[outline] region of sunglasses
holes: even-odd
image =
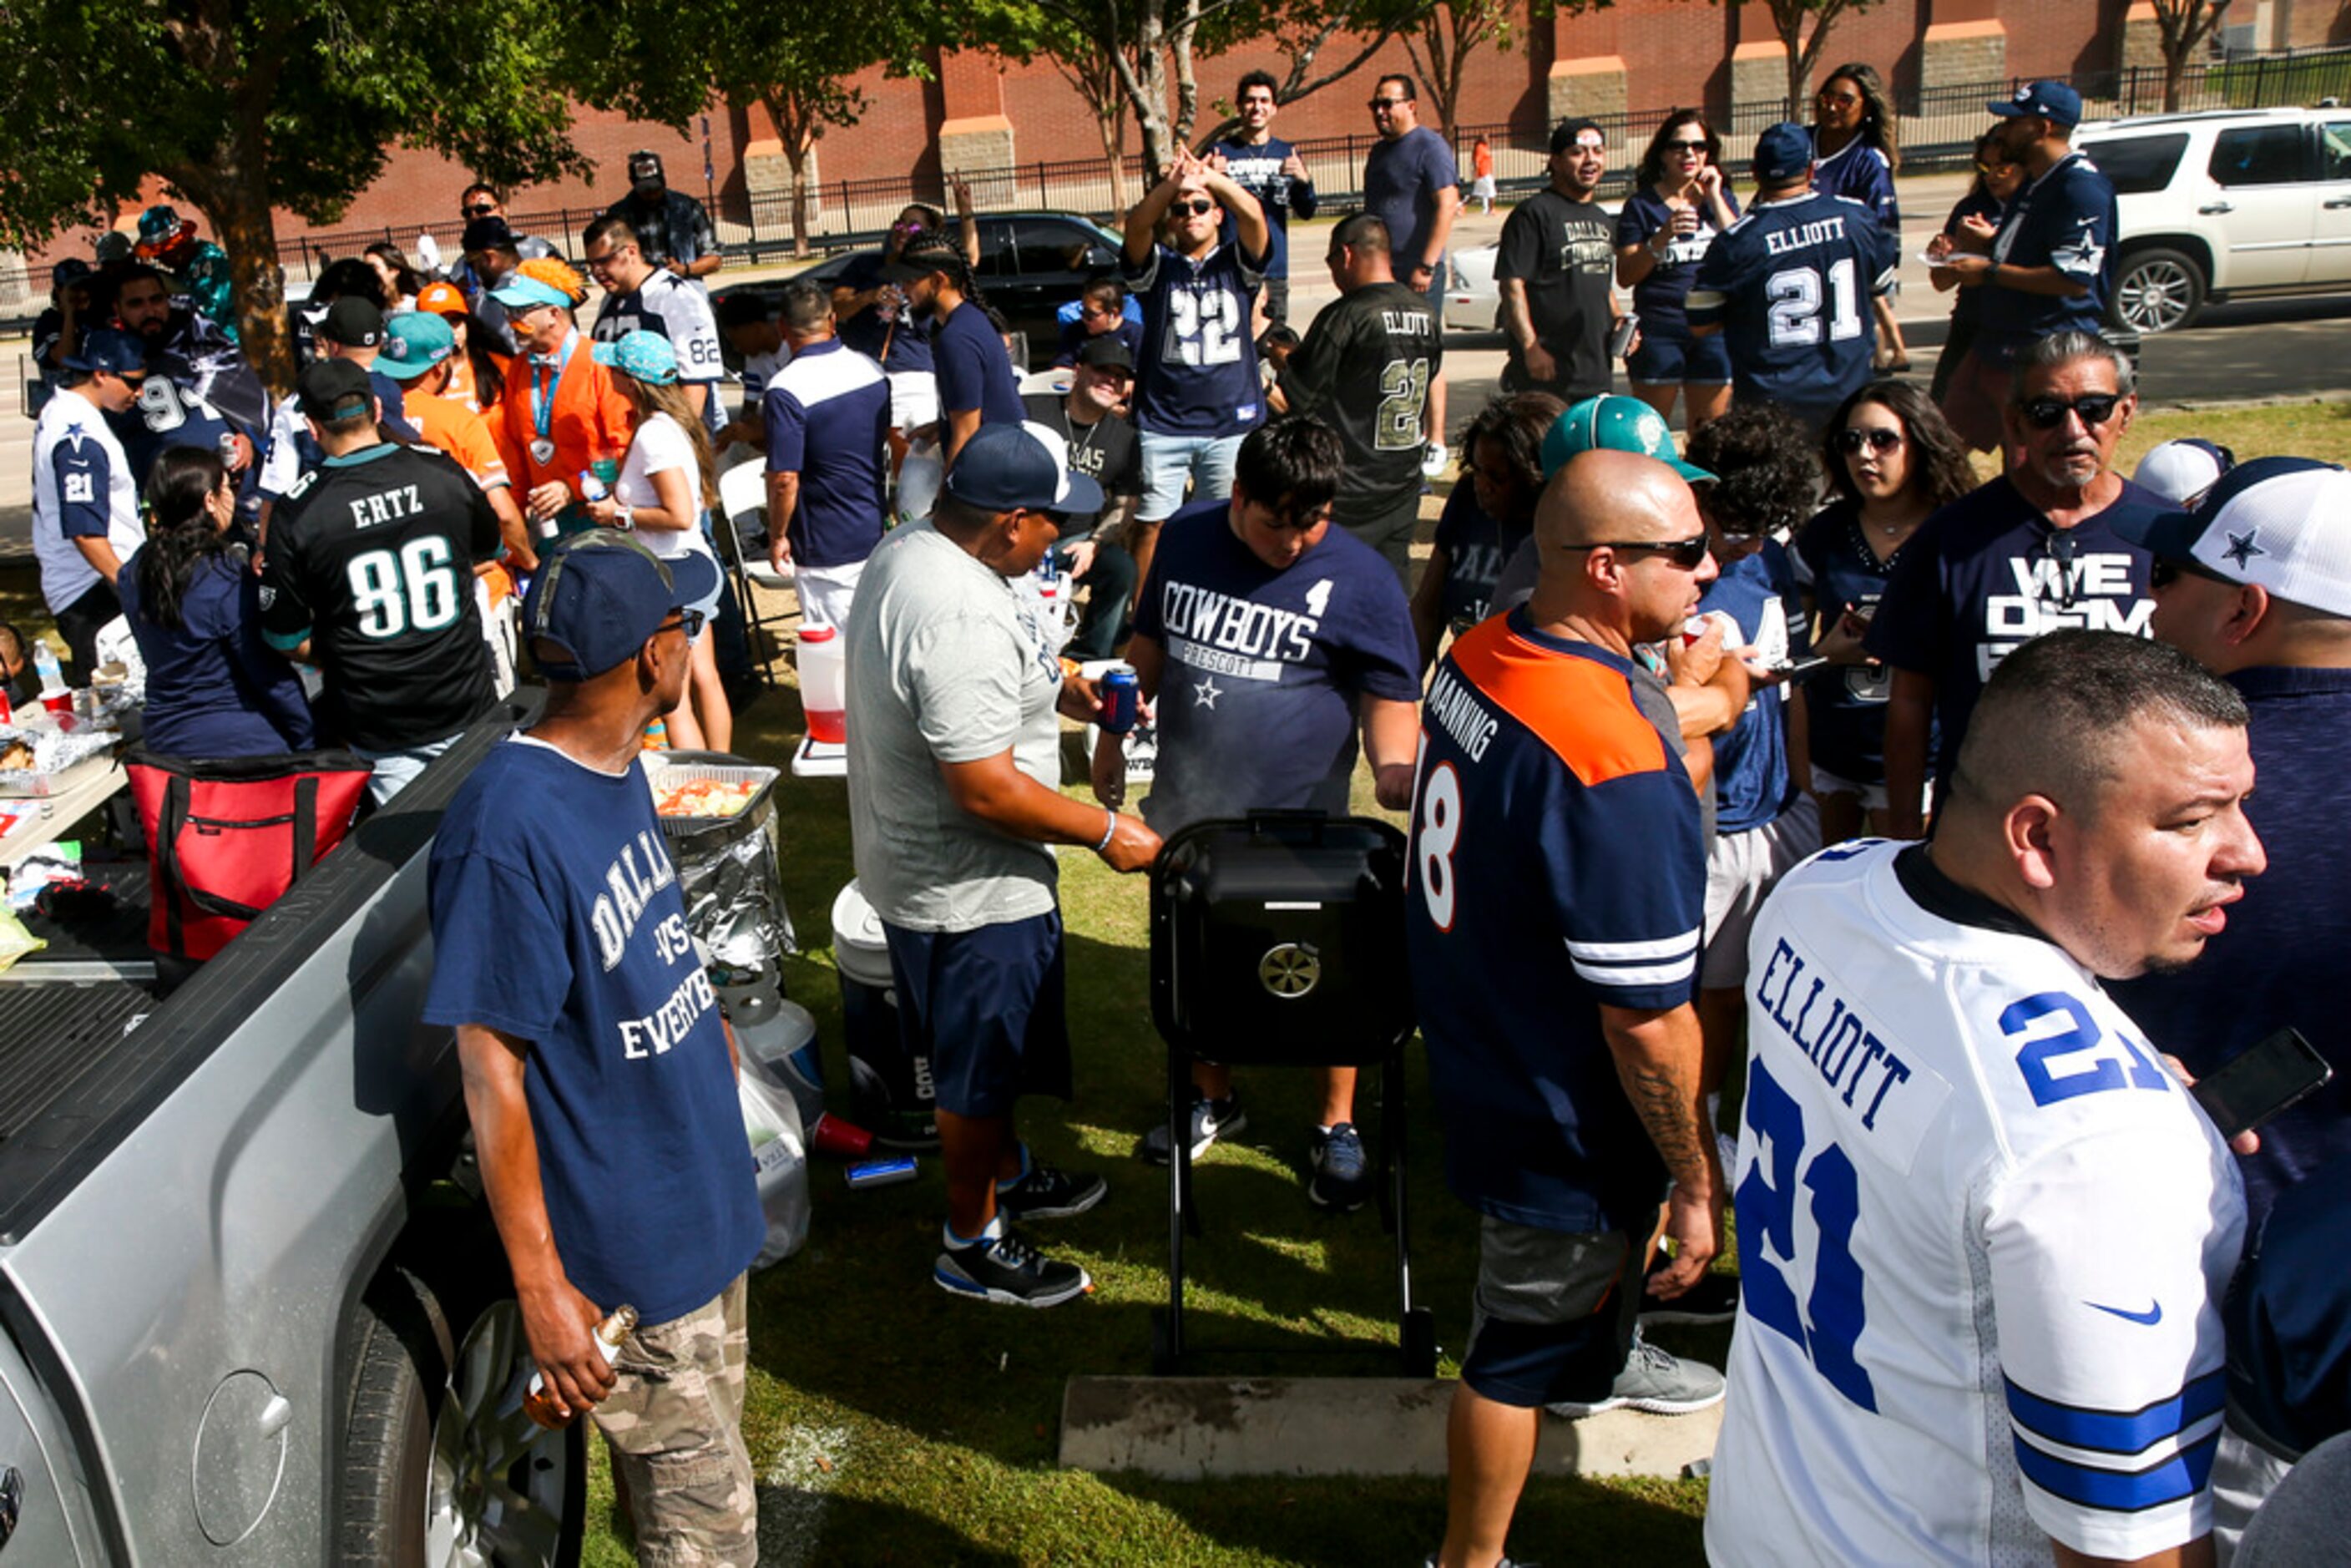
[[[617,248],[598,256],[583,256],[583,263],[591,272],[600,271],[613,265],[625,251],[622,248]]]
[[[1173,203],[1170,209],[1173,213],[1197,215],[1206,214],[1217,210],[1217,204],[1206,198]]]
[[[1405,99],[1375,98],[1368,101],[1368,107],[1375,113],[1384,110],[1392,110],[1404,106],[1413,100]]]
[[[2025,419],[2035,428],[2045,431],[2059,428],[2069,413],[2078,415],[2085,426],[2099,425],[2110,420],[2122,399],[2119,394],[2089,394],[2071,401],[2047,397],[2032,399],[2018,405]]]
[[[1695,155],[1706,153],[1708,150],[1708,143],[1702,140],[1677,140],[1667,141],[1665,145],[1667,151]]]
[[[481,203],[462,207],[461,210],[464,214],[475,217],[494,215],[496,210],[495,204]]]
[[[1824,91],[1817,95],[1816,101],[1823,105],[1842,106],[1850,106],[1862,102],[1858,95],[1848,93],[1833,93]]]
[[[1704,560],[1709,550],[1708,535],[1702,532],[1686,538],[1667,541],[1604,541],[1562,547],[1573,550],[1608,549],[1623,553],[1645,553],[1660,555],[1677,569],[1693,570]]]
[[[1903,434],[1892,429],[1849,427],[1837,432],[1834,444],[1844,454],[1857,454],[1865,447],[1882,453],[1891,451],[1903,444]]]
[[[2168,588],[2176,583],[2184,576],[2192,576],[2231,587],[2242,586],[2239,582],[2190,559],[2163,556],[2156,558],[2151,563],[2149,573],[2150,587],[2158,590]]]
[[[677,612],[678,619],[673,622],[665,622],[654,629],[656,634],[673,630],[681,630],[689,641],[697,636],[705,622],[704,612],[682,608]]]

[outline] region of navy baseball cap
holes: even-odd
[[[990,512],[1006,512],[1019,508],[1066,513],[1098,512],[1104,505],[1103,492],[1093,478],[1069,469],[1066,441],[1057,433],[1036,422],[985,424],[963,445],[945,477],[944,491],[960,502]]]
[[[308,418],[325,423],[367,410],[374,401],[373,384],[365,369],[349,359],[319,359],[305,366],[298,377],[297,388],[298,409]]]
[[[2069,129],[2080,123],[2083,104],[2079,92],[2065,83],[2043,80],[2018,88],[2011,99],[1988,101],[1987,107],[1991,114],[2006,118],[2039,116]]]
[[[722,580],[715,559],[698,549],[663,559],[628,533],[597,528],[570,536],[545,551],[522,607],[523,635],[569,654],[568,660],[538,656],[539,671],[549,680],[576,683],[601,675],[631,660],[673,613],[716,594]]]
[[[66,357],[60,361],[66,369],[88,373],[105,373],[120,376],[145,371],[145,348],[142,339],[117,329],[100,328],[86,333],[78,353]]]
[[[1135,367],[1132,351],[1115,331],[1089,337],[1081,347],[1077,355],[1077,364],[1096,369],[1114,368],[1132,374]]]
[[[2259,585],[2279,599],[2339,616],[2351,615],[2351,471],[2307,457],[2272,456],[2239,464],[2219,478],[2191,509],[2150,513],[2118,507],[2115,528],[2123,538],[2160,558],[2187,562],[2231,582]]]
[[[1811,134],[1803,126],[1783,120],[1766,129],[1757,141],[1751,164],[1751,175],[1761,183],[1776,185],[1788,183],[1802,176],[1812,165],[1815,157]]]

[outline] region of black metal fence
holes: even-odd
[[[2328,99],[2351,99],[2351,47],[2335,47],[2214,59],[2189,65],[2181,78],[2179,108],[2184,110],[2314,105]],[[1122,186],[1103,156],[1026,163],[970,177],[973,202],[981,212],[1047,207],[1109,217],[1147,189],[1142,158],[1131,153],[1123,162]],[[2006,78],[1901,93],[1901,141],[1907,171],[1965,166],[1988,120],[1986,101],[2009,97],[2022,78]],[[898,177],[816,181],[808,188],[807,220],[812,249],[830,252],[873,243],[910,202],[952,205],[938,182]],[[308,282],[331,259],[356,255],[371,243],[389,242],[417,261],[420,235],[430,235],[445,265],[456,259],[462,225],[453,217],[436,223],[306,234],[282,246],[288,282]],[[793,247],[793,196],[789,191],[759,193],[713,215],[729,260],[754,266],[789,256]],[[1454,135],[1466,184],[1471,144],[1482,135],[1493,150],[1498,189],[1510,193],[1532,189],[1546,179],[1548,127],[1535,122],[1462,125]],[[2107,118],[2156,112],[2163,108],[2164,71],[2158,65],[2076,73],[2067,80],[2083,95],[2086,117]],[[1375,137],[1364,133],[1311,139],[1295,144],[1322,201],[1337,207],[1358,200],[1363,164]],[[1623,193],[1651,134],[1671,110],[1664,107],[1598,117],[1614,151],[1605,196]],[[583,232],[602,209],[559,207],[514,214],[510,224],[577,257]],[[1743,162],[1745,143],[1784,112],[1779,100],[1740,106],[1715,121],[1734,168]],[[0,275],[0,322],[28,319],[47,301],[47,268],[35,267],[15,280]]]

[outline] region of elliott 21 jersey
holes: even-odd
[[[1953,885],[1896,861],[1907,846],[1870,841],[1826,851],[1782,880],[1750,936],[1749,1081],[1734,1184],[1742,1293],[1705,1535],[1715,1563],[1926,1563],[2047,1565],[2052,1537],[2089,1556],[2133,1559],[2191,1540],[2210,1528],[2209,1475],[2224,1403],[2220,1299],[2241,1250],[2245,1212],[2234,1162],[2212,1127],[2094,976],[2037,935],[1970,922],[1963,901],[1933,912]]]

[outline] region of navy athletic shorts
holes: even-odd
[[[1540,1229],[1481,1215],[1479,1265],[1469,1345],[1461,1364],[1460,1378],[1479,1395],[1507,1406],[1533,1407],[1559,1402],[1595,1403],[1607,1396],[1628,1355],[1643,1283],[1639,1268],[1646,1239],[1620,1232],[1573,1234]]]
[[[956,933],[915,932],[883,922],[897,997],[900,1036],[907,1051],[930,1057],[938,1110],[967,1117],[1008,1116],[1020,1095],[1032,1093],[1068,1098],[1071,1091],[1071,1050],[1066,1019],[1062,917],[1056,912]]]

